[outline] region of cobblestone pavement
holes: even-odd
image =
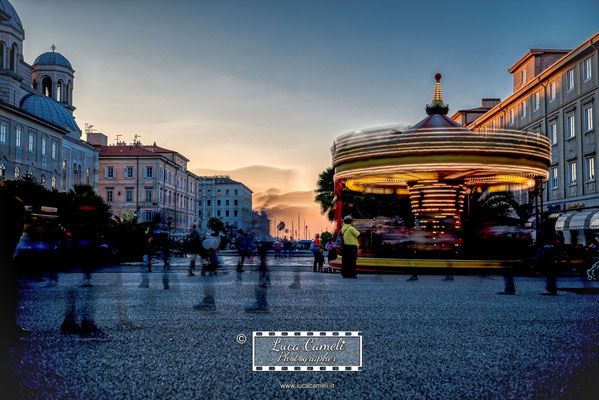
[[[1,398],[71,399],[107,399],[292,398],[384,398],[465,399],[498,398],[512,399],[545,398],[550,399],[593,398],[599,391],[598,366],[599,328],[599,285],[574,278],[560,278],[558,297],[540,296],[545,284],[541,278],[516,278],[516,296],[497,296],[503,288],[502,277],[457,276],[453,282],[442,281],[443,276],[421,276],[419,281],[407,282],[404,275],[361,275],[355,280],[342,279],[340,274],[312,273],[310,257],[269,261],[271,285],[265,293],[271,311],[257,314],[244,311],[255,302],[258,277],[254,266],[248,266],[239,281],[234,271],[235,257],[224,256],[222,270],[212,279],[216,308],[212,311],[194,309],[206,293],[208,277],[186,275],[187,259],[174,260],[170,271],[164,272],[159,262],[148,277],[149,288],[138,287],[144,275],[138,265],[104,268],[92,276],[92,287],[77,287],[84,277],[78,273],[60,274],[57,287],[44,287],[44,283],[24,280],[18,320],[34,332],[20,344],[2,350],[0,366],[4,392]],[[252,343],[238,344],[235,336],[261,330],[340,330],[363,331],[363,370],[359,372],[252,372]],[[105,334],[89,337],[61,333],[61,324],[72,303],[79,317],[87,315]],[[281,384],[324,384],[335,388],[283,389]],[[291,289],[290,284],[299,280],[301,288]]]

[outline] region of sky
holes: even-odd
[[[88,122],[114,142],[117,134],[130,143],[136,133],[144,143],[154,143],[179,151],[190,159],[189,170],[229,173],[234,180],[242,177],[255,194],[255,205],[276,210],[285,209],[289,215],[304,211],[314,232],[329,226],[311,200],[317,174],[331,164],[330,148],[336,136],[358,129],[393,124],[413,124],[425,117],[424,106],[431,100],[435,73],[442,73],[443,94],[451,114],[459,109],[479,106],[481,97],[507,97],[513,85],[507,69],[531,48],[572,49],[599,30],[599,0],[551,1],[407,1],[247,0],[243,1],[211,0],[11,0],[25,27],[24,57],[30,63],[54,43],[76,70],[74,88],[75,117],[81,128]]]

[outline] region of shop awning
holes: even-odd
[[[571,212],[569,213],[565,213],[559,216],[556,222],[555,229],[557,231],[563,231],[571,229],[569,227],[571,219],[578,213],[576,212]]]
[[[526,228],[532,228],[536,226],[536,216],[532,215],[527,221],[524,226]]]
[[[574,215],[570,221],[569,228],[571,230],[581,230],[590,229],[590,223],[592,216],[598,211],[595,209],[588,209],[590,210],[585,210],[578,213]]]
[[[596,211],[591,217],[591,219],[589,225],[589,229],[594,230],[599,230],[599,211]]]

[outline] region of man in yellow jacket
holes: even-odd
[[[342,263],[342,276],[345,278],[356,278],[357,273],[356,269],[357,251],[359,246],[358,237],[361,233],[351,225],[353,219],[349,215],[344,218],[344,224],[340,232],[343,238]]]

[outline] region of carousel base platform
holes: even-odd
[[[516,268],[522,264],[522,260],[472,260],[450,259],[398,259],[386,258],[358,257],[357,262],[357,271],[363,273],[385,273],[408,274],[496,274],[500,275],[513,268]],[[341,270],[342,265],[341,256],[329,263],[330,267]]]

